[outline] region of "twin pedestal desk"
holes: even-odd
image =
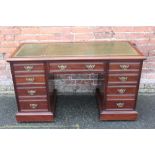
[[[20,46],[7,61],[10,62],[11,69],[15,92],[18,110],[16,117],[17,122],[42,122],[53,121],[55,114],[55,107],[56,91],[53,87],[49,85],[49,81],[54,79],[54,74],[89,74],[93,73],[98,74],[98,80],[103,81],[103,85],[100,85],[96,90],[97,102],[99,106],[99,116],[100,120],[136,120],[138,114],[136,110],[136,106],[139,84],[143,61],[145,58],[136,47],[129,42],[88,42],[60,43],[27,43]]]

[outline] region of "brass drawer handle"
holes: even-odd
[[[126,65],[122,64],[121,66],[120,64],[120,68],[123,70],[125,70],[129,69],[130,65]]]
[[[120,81],[124,82],[128,80],[128,77],[122,76],[120,77],[118,77]]]
[[[124,103],[123,102],[120,102],[116,103],[116,104],[118,108],[123,108],[124,107]]]
[[[36,93],[36,90],[28,90],[27,93],[32,96]]]
[[[67,66],[68,65],[58,65],[58,68],[62,71],[66,70]]]
[[[89,64],[84,66],[89,70],[93,70],[95,68],[95,64]]]
[[[26,80],[28,82],[33,82],[34,81],[34,77],[27,77]]]
[[[30,108],[35,109],[38,107],[38,104],[30,104]]]
[[[32,65],[27,65],[29,66],[24,66],[24,69],[27,71],[32,71],[33,67]]]
[[[122,89],[117,89],[117,92],[120,94],[124,94],[126,91],[126,89],[120,88]]]

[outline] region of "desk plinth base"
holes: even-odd
[[[135,111],[116,111],[102,110],[104,111],[100,111],[100,120],[131,120],[132,121],[137,120],[138,113]]]
[[[16,118],[17,122],[48,122],[53,121],[54,117],[53,113],[51,112],[30,112],[32,113],[28,112],[30,113],[19,112],[16,114]]]
[[[97,101],[99,105],[99,113],[100,117],[99,115],[100,120],[106,120],[104,121],[113,120],[130,120],[132,121],[137,120],[138,114],[138,112],[134,110],[108,110],[104,109],[103,111],[102,107],[102,103],[103,101],[100,94],[99,90],[97,88],[96,93],[96,95]]]

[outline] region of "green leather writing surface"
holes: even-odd
[[[72,57],[81,56],[83,57],[92,56],[96,57],[101,56],[124,56],[124,55],[128,56],[132,56],[139,55],[135,49],[127,42],[84,42],[66,43],[62,42],[64,43],[27,43],[22,45],[19,49],[14,55],[13,57]]]

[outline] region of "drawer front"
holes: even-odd
[[[69,71],[67,72],[72,71],[87,71],[89,72],[94,71],[98,72],[96,71],[104,71],[104,67],[105,67],[104,63],[100,62],[91,62],[89,63],[51,63],[49,64],[50,68],[50,72],[61,72],[66,71],[64,72]]]
[[[136,88],[138,87],[135,86],[108,86],[107,91],[108,94],[116,94],[120,95],[127,94],[135,94],[137,90]]]
[[[107,94],[107,100],[109,100],[113,99],[111,100],[116,99],[116,100],[119,99],[135,99],[136,95],[137,94],[125,94],[121,95],[115,94]]]
[[[37,111],[48,111],[48,106],[47,101],[43,101],[39,100],[41,101],[35,100],[37,101],[30,100],[32,101],[19,101],[20,109],[20,111],[24,112],[28,111],[26,112]]]
[[[106,106],[107,109],[115,109],[113,110],[119,109],[117,110],[126,109],[134,109],[135,104],[135,100],[112,100],[110,101],[111,100],[107,101]]]
[[[24,84],[22,83],[27,84],[34,84],[41,83],[45,83],[45,76],[43,75],[27,75],[25,76],[15,76],[15,80],[17,85],[20,84]]]
[[[19,100],[24,100],[28,101],[35,100],[43,100],[41,99],[47,100],[47,94],[45,94],[43,95],[28,96],[18,96]]]
[[[44,63],[16,63],[18,64],[13,64],[14,72],[16,74],[38,74],[36,73],[40,74],[38,73],[44,73],[45,67],[44,68]]]
[[[113,83],[118,83],[118,84],[122,83],[126,84],[130,83],[134,83],[134,84],[138,82],[139,74],[109,74],[108,83],[115,84]]]
[[[110,62],[109,67],[109,71],[119,71],[123,72],[128,71],[133,71],[131,72],[135,71],[136,71],[136,72],[140,70],[140,65],[141,67],[140,62]]]
[[[31,87],[33,88],[29,87],[23,87],[25,88],[21,87],[17,87],[17,90],[18,96],[31,96],[46,95],[47,94],[46,89],[45,87],[37,88],[39,87]]]

